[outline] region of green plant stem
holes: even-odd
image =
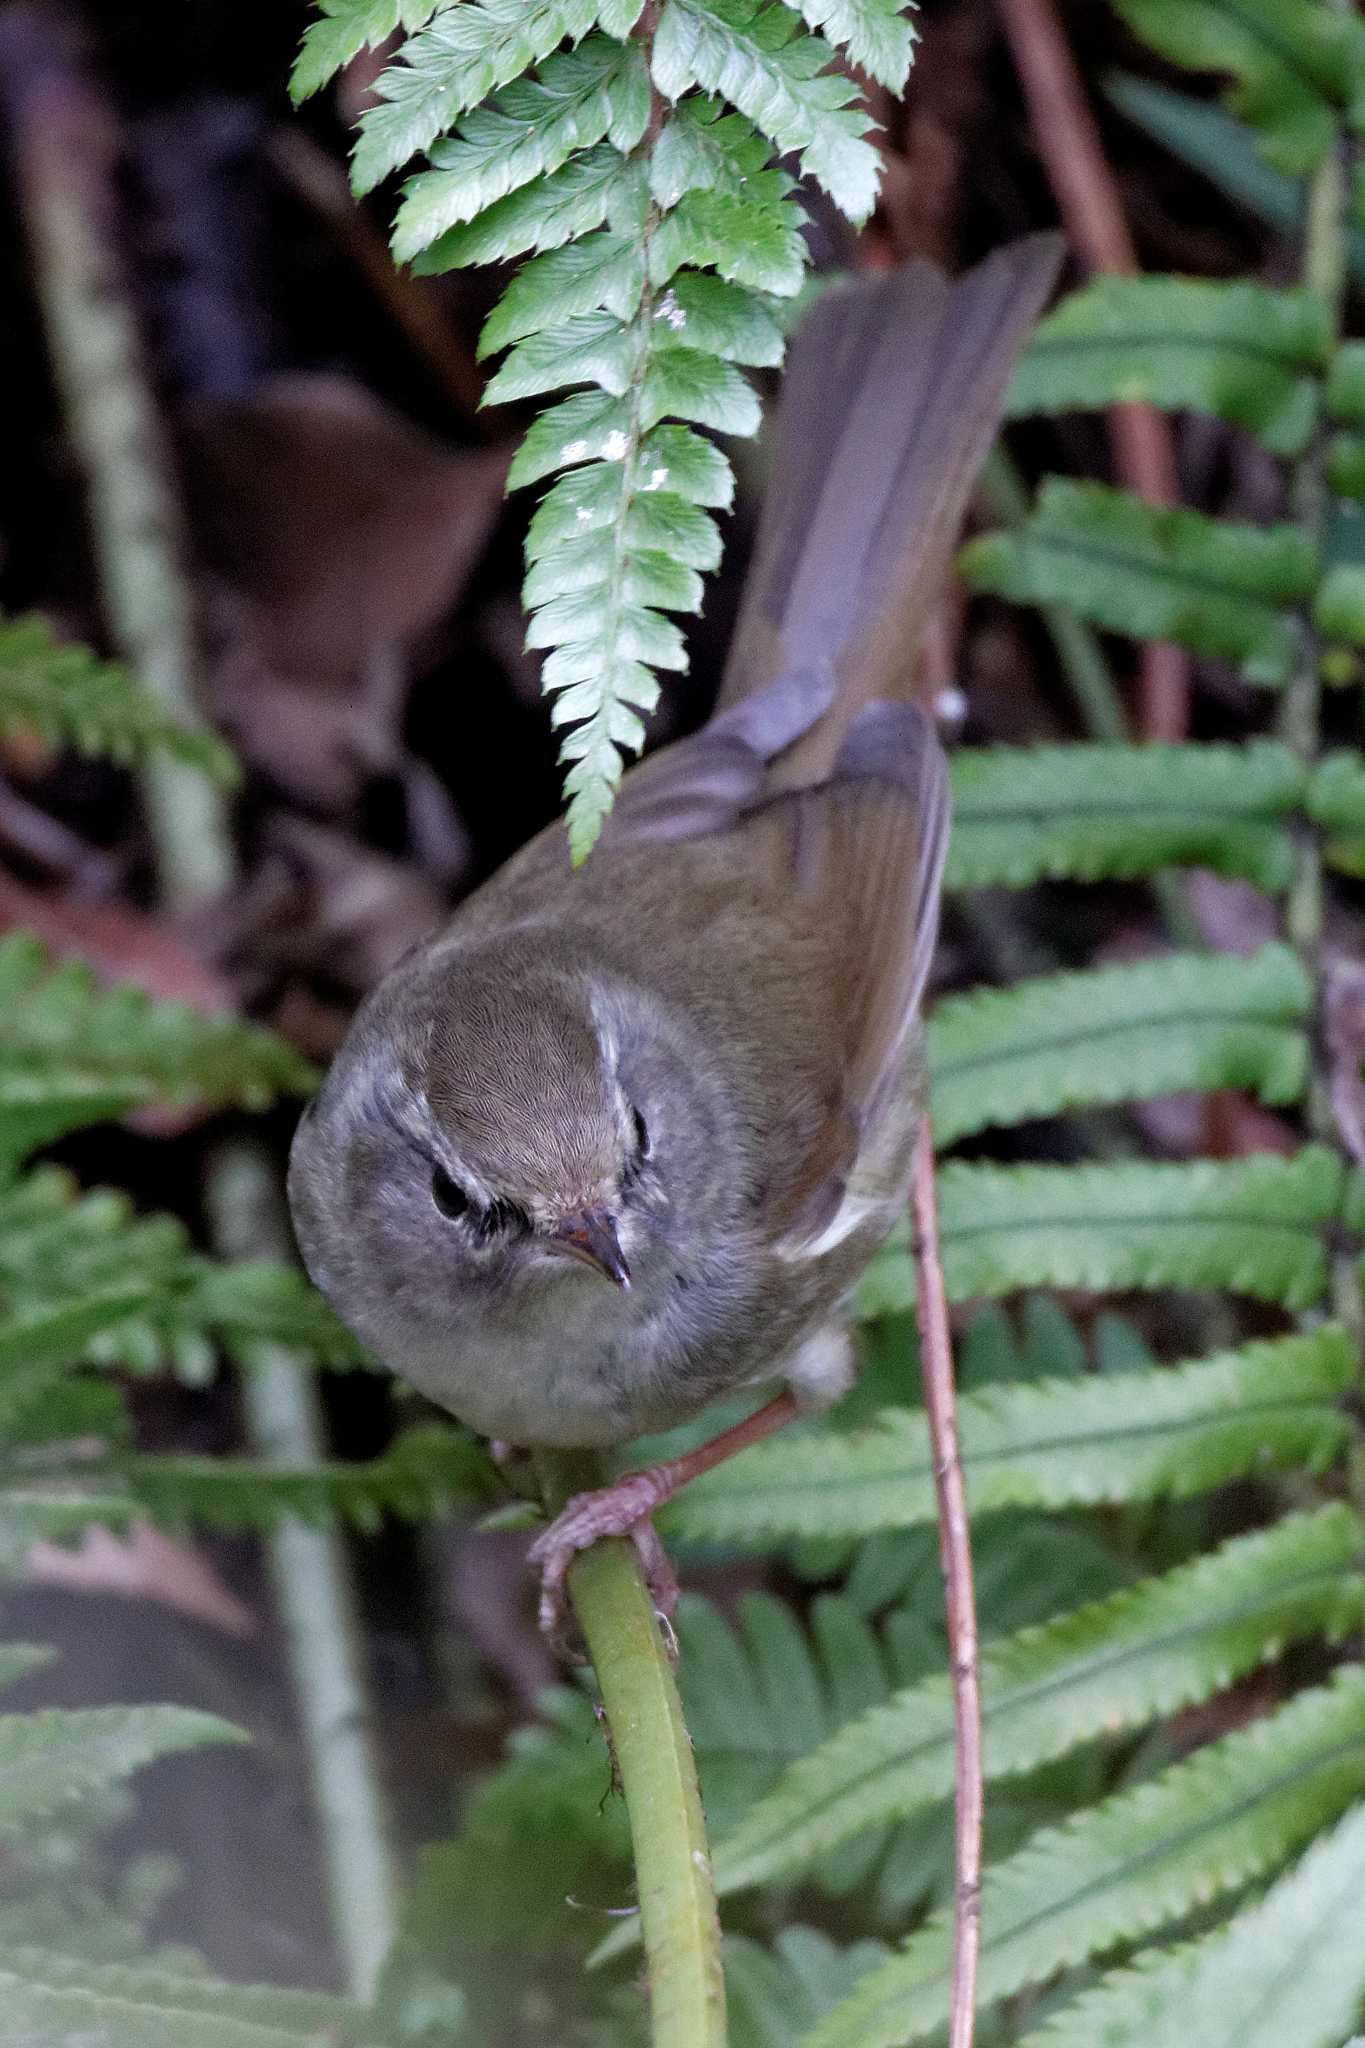
[[[29,58],[36,76],[10,124],[49,346],[71,436],[87,480],[91,534],[111,635],[127,664],[184,724],[197,721],[197,652],[178,501],[124,280],[119,270],[112,198],[117,141],[108,107],[66,60],[35,11],[29,18]],[[348,1561],[340,1536],[290,1523],[269,1539],[269,1554],[319,1816],[335,1933],[348,1983],[358,1997],[369,1997],[396,1926],[396,1884],[384,1828],[379,1776],[369,1743],[370,1710]],[[222,794],[195,771],[161,760],[144,770],[143,789],[164,908],[180,915],[222,895],[237,879],[229,816]],[[215,1147],[205,1162],[206,1199],[216,1248],[228,1257],[290,1258],[291,1245],[274,1168],[254,1147],[229,1142]],[[260,1357],[243,1390],[248,1433],[259,1456],[291,1465],[314,1463],[322,1453],[323,1426],[314,1383],[290,1353],[273,1346]]]
[[[652,2048],[726,2048],[726,2018],[718,1911],[695,1763],[672,1667],[636,1553],[624,1539],[600,1542],[574,1562],[568,1577],[569,1595],[593,1664],[630,1824],[649,1986]],[[603,1483],[605,1473],[596,1455],[541,1452],[536,1460],[547,1508],[555,1513],[572,1494]]]

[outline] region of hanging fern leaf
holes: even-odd
[[[982,990],[941,1002],[930,1023],[928,1038],[935,1137],[943,1146],[989,1126],[1007,1125],[1081,1106],[1143,1099],[1188,1089],[1238,1088],[1280,1104],[1302,1098],[1309,1059],[1304,1028],[1313,996],[1306,973],[1288,947],[1274,945],[1247,959],[1178,953],[1158,960],[1026,982],[1008,991]]]
[[[415,31],[430,17],[442,0],[316,0],[322,17],[306,29],[291,81],[291,94],[297,103],[317,92],[364,48],[379,45],[400,26]]]
[[[413,5],[403,17],[412,31],[361,121],[353,181],[362,192],[420,152],[430,160],[406,185],[394,231],[395,255],[431,275],[462,264],[529,257],[484,326],[478,353],[514,350],[485,393],[489,403],[570,391],[533,423],[509,473],[512,488],[559,476],[532,522],[527,547],[528,645],[546,651],[541,676],[562,736],[571,854],[580,861],[594,843],[628,756],[640,750],[662,673],[686,666],[685,641],[670,614],[695,612],[720,548],[710,512],[731,502],[730,465],[698,432],[753,434],[760,410],[739,366],[776,363],[782,340],[767,298],[797,293],[808,263],[793,178],[772,160],[790,152],[851,219],[863,220],[875,204],[880,162],[858,89],[836,60],[841,48],[893,90],[905,81],[914,39],[898,0],[669,0],[645,13],[640,0],[466,0],[458,6]],[[309,30],[294,84],[302,97],[365,43],[397,26],[393,3],[327,0],[328,19]]]
[[[1326,1325],[1312,1333],[1257,1344],[1171,1369],[1001,1385],[961,1397],[959,1421],[969,1503],[976,1516],[1001,1507],[1055,1507],[1189,1496],[1248,1474],[1329,1464],[1351,1438],[1351,1425],[1339,1402],[1355,1371],[1350,1340],[1338,1326]],[[817,1536],[857,1537],[935,1519],[932,1451],[923,1413],[891,1409],[866,1428],[840,1435],[826,1425],[789,1432],[780,1443],[759,1446],[694,1481],[664,1513],[665,1525],[686,1539],[750,1542]]]
[[[99,2048],[319,2048],[323,2042],[363,2041],[373,2029],[364,2010],[327,1995],[279,1988],[229,1985],[209,1976],[181,1976],[134,1964],[94,1962],[26,1946],[0,1948],[0,2048],[31,2048],[37,2043],[99,2044]]]
[[[155,1758],[211,1744],[246,1740],[242,1732],[216,1716],[181,1707],[118,1707],[0,1715],[0,1834],[12,1835],[33,1819],[61,1809],[69,1801],[117,1783]]]
[[[1137,1937],[1276,1867],[1365,1792],[1365,1672],[1341,1670],[1330,1685],[1300,1695],[1277,1713],[1212,1744],[1154,1780],[1113,1796],[1063,1826],[1036,1836],[1020,1853],[986,1871],[982,1889],[982,1940],[978,1989],[982,2009],[1060,1969]],[[850,1997],[807,2037],[805,2048],[900,2048],[942,2024],[947,2017],[951,1968],[951,1917],[936,1915],[891,1961],[861,1980]]]
[[[960,1300],[1046,1285],[1090,1289],[1222,1288],[1301,1309],[1320,1301],[1327,1285],[1327,1236],[1338,1220],[1345,1190],[1341,1160],[1326,1147],[1308,1146],[1290,1159],[1258,1154],[1236,1162],[1149,1163],[1145,1162],[1004,1168],[952,1162],[940,1174],[940,1208],[945,1275],[950,1298]],[[859,1311],[866,1316],[902,1310],[913,1302],[914,1277],[905,1237],[899,1234],[875,1259],[858,1292]]]
[[[1275,290],[1249,282],[1215,282],[1178,277],[1102,277],[1070,296],[1038,327],[1017,367],[1008,406],[1014,417],[1145,401],[1168,410],[1197,408],[1250,431],[1274,454],[1296,456],[1307,446],[1318,413],[1319,373],[1327,366],[1332,341],[1325,302],[1304,290]]]
[[[1287,820],[1304,793],[1303,770],[1287,748],[1265,741],[1244,746],[1075,746],[1023,749],[1000,747],[960,750],[950,763],[955,815],[946,876],[948,887],[1027,886],[1047,877],[1084,881],[1143,876],[1174,864],[1205,866],[1273,892],[1287,888],[1293,869]]]
[[[1290,523],[1264,527],[1215,520],[1187,508],[1154,506],[1110,486],[1053,477],[1045,483],[1028,523],[1013,532],[989,534],[969,543],[958,559],[974,586],[1025,603],[1063,603],[1096,625],[1132,636],[1173,641],[1199,654],[1234,660],[1249,683],[1284,684],[1297,659],[1296,617],[1312,600],[1319,574],[1316,551],[1305,533]]]
[[[1300,1864],[1249,1911],[1204,1941],[1141,1959],[1135,1967],[1118,1972],[1027,2037],[1022,2048],[1091,2048],[1098,2042],[1142,2041],[1144,2048],[1181,2048],[1195,2040],[1214,2048],[1338,2048],[1357,2017],[1365,1985],[1365,1806],[1359,1807],[1306,1853]]]
[[[1166,57],[1195,69],[1231,73],[1238,83],[1228,99],[1231,110],[1255,128],[1268,158],[1286,171],[1309,172],[1335,144],[1339,108],[1358,105],[1365,86],[1365,27],[1353,14],[1339,13],[1312,0],[1114,0],[1115,7],[1133,29]]]
[[[1358,1568],[1364,1530],[1349,1509],[1333,1505],[1228,1543],[1213,1554],[987,1648],[982,1656],[984,1767],[988,1781],[1027,1771],[1085,1741],[1134,1727],[1206,1697],[1280,1652],[1286,1643],[1321,1632],[1335,1641],[1359,1626],[1365,1606],[1365,1581]],[[810,1747],[727,1838],[718,1820],[715,1870],[722,1895],[791,1874],[848,1837],[951,1796],[954,1779],[954,1714],[948,1675],[937,1674],[843,1726],[820,1747]]]

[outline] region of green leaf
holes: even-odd
[[[1237,661],[1248,682],[1280,685],[1290,675],[1299,651],[1295,614],[1310,602],[1318,577],[1317,553],[1308,538],[1290,523],[1263,527],[1210,519],[1185,507],[1157,507],[1105,485],[1052,478],[1045,483],[1029,521],[1015,532],[987,534],[968,544],[958,559],[974,586],[1025,603],[1061,603],[1089,621],[1118,633],[1175,641],[1199,654]]]
[[[637,371],[643,345],[639,331],[604,311],[579,315],[553,328],[529,335],[516,345],[484,389],[480,404],[508,402],[576,384],[592,383],[613,396],[623,395]]]
[[[291,98],[298,104],[318,91],[365,47],[380,44],[401,25],[410,30],[418,29],[433,13],[440,0],[316,0],[322,17],[306,29],[290,83]]]
[[[725,111],[721,100],[693,95],[681,101],[668,115],[651,153],[648,173],[651,193],[658,207],[667,214],[688,191],[719,192],[732,197],[750,197],[763,211],[778,211],[793,189],[791,176],[770,164],[770,145],[744,115]]]
[[[1276,290],[1248,281],[1216,282],[1178,277],[1103,277],[1067,298],[1036,330],[1016,370],[1008,401],[1012,417],[1143,401],[1171,410],[1195,407],[1254,433],[1273,454],[1297,455],[1307,446],[1317,415],[1318,372],[1326,366],[1332,346],[1325,302],[1306,290]]]
[[[651,70],[660,93],[676,103],[691,86],[729,101],[782,152],[799,151],[802,170],[816,179],[851,220],[862,222],[875,206],[880,170],[877,150],[865,139],[872,120],[863,107],[850,107],[857,89],[840,73],[826,69],[833,52],[823,38],[798,35],[791,9],[762,0],[665,0],[654,40]]]
[[[603,464],[574,471],[559,480],[542,500],[531,521],[526,545],[527,561],[552,565],[564,548],[614,529],[621,521],[620,473],[613,465]],[[701,571],[716,567],[721,545],[715,521],[686,495],[656,485],[632,498],[623,521],[624,544],[631,550],[668,552],[681,564]],[[643,452],[651,455],[650,474],[659,466],[664,430],[647,438]],[[730,472],[725,464],[723,488],[730,485]],[[714,457],[716,452],[703,442],[698,445]]]
[[[0,939],[0,1146],[10,1156],[100,1116],[154,1100],[263,1109],[282,1094],[309,1092],[317,1080],[313,1069],[276,1035],[227,1015],[208,1015],[180,1002],[158,1001],[131,985],[102,989],[88,966],[79,960],[56,964],[40,941],[22,932]],[[33,1134],[21,1144],[10,1136],[22,1119],[32,1119]]]
[[[707,351],[727,361],[772,368],[781,364],[785,345],[782,331],[764,295],[719,277],[684,271],[676,276],[671,286],[661,294],[652,314],[655,325],[652,345],[656,350],[677,347]]]
[[[360,1463],[321,1462],[297,1468],[243,1458],[124,1455],[91,1468],[91,1483],[121,1482],[138,1508],[163,1527],[271,1531],[290,1517],[321,1528],[342,1521],[373,1532],[390,1516],[425,1522],[496,1498],[496,1482],[486,1454],[467,1433],[441,1423],[407,1430],[383,1455]]]
[[[1229,72],[1237,82],[1227,104],[1256,130],[1268,159],[1287,171],[1302,173],[1312,170],[1335,144],[1340,110],[1359,94],[1365,74],[1365,27],[1351,15],[1338,13],[1314,0],[1114,0],[1117,10],[1139,35],[1164,55],[1194,70]]]
[[[245,1734],[217,1716],[177,1706],[119,1706],[0,1716],[0,1835],[14,1835],[35,1819],[57,1812],[73,1801],[117,1783],[156,1758],[212,1744],[244,1741]]]
[[[1107,2043],[1143,2042],[1145,2048],[1184,2048],[1192,2041],[1223,2048],[1338,2048],[1356,2021],[1365,1984],[1365,1809],[1362,1805],[1309,1850],[1297,1867],[1246,1913],[1201,1942],[1141,1958],[1135,1966],[1116,1973],[1026,2037],[1025,2048],[1100,2048]]]
[[[960,1397],[959,1424],[969,1500],[974,1516],[1009,1507],[1055,1508],[1121,1501],[1185,1498],[1246,1475],[1331,1463],[1351,1436],[1351,1425],[1338,1403],[1355,1370],[1350,1342],[1340,1328],[1331,1324],[1308,1334],[1255,1344],[1172,1368],[994,1386]],[[864,1429],[841,1435],[824,1426],[788,1431],[779,1444],[760,1445],[697,1479],[664,1513],[664,1526],[688,1540],[759,1543],[811,1536],[857,1537],[934,1521],[933,1457],[923,1413],[890,1408]]]
[[[1313,995],[1305,970],[1289,947],[1271,944],[1248,958],[1192,953],[1025,982],[1006,990],[980,989],[942,1001],[929,1023],[928,1041],[935,1137],[944,1146],[990,1126],[1006,1126],[1082,1106],[1146,1099],[1184,1090],[1237,1088],[1274,1103],[1295,1102],[1303,1095],[1308,1073],[1307,1023]]]
[[[436,19],[405,42],[399,62],[384,70],[374,85],[378,100],[361,118],[353,165],[353,187],[364,194],[417,153],[423,152],[461,116],[491,93],[549,57],[564,39],[579,40],[593,25],[599,8],[591,0],[465,0],[460,5],[421,10]]]
[[[752,194],[735,195],[721,191],[689,191],[660,222],[650,244],[649,267],[652,284],[665,286],[684,264],[714,268],[724,280],[784,298],[795,296],[804,282],[809,256],[799,229],[804,216],[791,204],[762,205]]]
[[[644,288],[644,261],[636,238],[602,230],[530,259],[522,268],[488,318],[480,336],[478,352],[481,359],[526,336],[579,315],[604,309],[625,322],[635,314]]]
[[[1287,1643],[1321,1632],[1337,1641],[1361,1624],[1365,1587],[1358,1565],[1365,1530],[1350,1509],[1333,1505],[1228,1543],[1211,1555],[984,1649],[981,1661],[985,1777],[990,1781],[1031,1770],[1084,1742],[1130,1729],[1210,1696],[1278,1654]],[[843,1726],[829,1739],[800,1758],[727,1837],[722,1828],[713,1860],[721,1895],[789,1875],[852,1834],[910,1815],[953,1793],[955,1736],[951,1679],[941,1671]]]
[[[648,120],[649,91],[643,56],[638,46],[594,34],[577,49],[547,58],[539,77],[512,82],[488,104],[465,115],[453,137],[432,143],[431,168],[408,182],[391,239],[396,260],[408,261],[453,227],[471,219],[515,189],[559,169],[575,150],[609,140],[620,152],[638,143]]]
[[[807,24],[834,44],[847,50],[853,62],[898,96],[904,90],[912,62],[917,31],[904,14],[909,0],[794,0]]]
[[[278,1988],[230,1985],[208,1975],[186,1977],[138,1964],[94,1962],[30,1946],[0,1947],[0,2048],[36,2048],[37,2043],[99,2044],[99,2048],[290,2048],[321,2048],[322,2042],[359,2041],[368,2033],[369,2015],[360,2008],[323,1994]]]
[[[512,463],[508,477],[509,490],[537,481],[561,466],[604,459],[619,465],[631,448],[633,410],[630,397],[606,392],[582,392],[540,413],[530,427]]]
[[[1236,1162],[1123,1163],[1001,1168],[950,1162],[939,1176],[944,1265],[950,1299],[963,1300],[1040,1285],[1112,1290],[1135,1288],[1224,1288],[1301,1310],[1321,1300],[1327,1281],[1327,1236],[1338,1222],[1343,1192],[1341,1160],[1326,1147],[1307,1146],[1291,1159],[1258,1154]],[[864,1315],[905,1309],[913,1298],[913,1274],[904,1235],[899,1232],[876,1258],[858,1295]]]
[[[1211,1744],[1160,1777],[1111,1797],[1063,1826],[1037,1835],[1018,1853],[986,1871],[982,1889],[982,1931],[978,1992],[982,2010],[1068,1965],[1113,1948],[1277,1867],[1365,1790],[1365,1672],[1341,1670],[1330,1685],[1301,1694],[1279,1712]],[[938,1913],[891,1961],[859,1982],[851,1996],[807,2037],[805,2048],[898,2048],[939,2026],[947,2016],[951,1967],[951,1916]]]
[[[946,878],[948,887],[1027,886],[1041,879],[1067,877],[1084,881],[1141,876],[1174,864],[1205,866],[1273,892],[1287,889],[1294,869],[1287,821],[1304,797],[1304,771],[1289,750],[1271,741],[1239,746],[1082,745],[1025,749],[1002,747],[960,750],[951,758],[954,822]]]
[[[450,229],[414,259],[412,267],[418,275],[439,274],[457,267],[501,262],[533,250],[547,252],[579,240],[629,206],[640,190],[640,168],[626,159],[608,142],[570,158],[558,171],[515,190],[470,221]]]
[[[700,424],[725,435],[748,436],[756,433],[761,419],[758,398],[742,372],[729,363],[701,350],[674,346],[654,353],[646,371],[640,399],[641,421],[646,430],[668,416]]]
[[[236,760],[215,734],[177,722],[123,666],[98,659],[87,647],[60,643],[45,618],[30,614],[10,619],[0,617],[0,732],[28,726],[52,744],[71,744],[85,754],[105,756],[124,765],[134,765],[162,752],[228,788],[240,777]]]

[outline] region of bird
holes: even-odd
[[[647,756],[627,772],[596,848],[575,868],[562,823],[544,829],[399,962],[363,1003],[292,1144],[288,1192],[301,1254],[315,1284],[382,1361],[478,1434],[521,1449],[611,1448],[686,1420],[737,1388],[778,1388],[765,1410],[701,1450],[576,1497],[534,1543],[544,1626],[556,1628],[572,1558],[604,1534],[634,1539],[665,1607],[673,1588],[649,1515],[693,1473],[790,1417],[837,1400],[854,1373],[846,1310],[853,1287],[905,1204],[926,1086],[920,1008],[934,948],[950,811],[945,758],[932,721],[914,698],[917,645],[941,591],[970,491],[998,427],[1012,366],[1056,279],[1061,238],[1041,234],[1002,248],[954,282],[924,259],[824,291],[793,339],[775,427],[770,481],[714,715],[700,730]]]

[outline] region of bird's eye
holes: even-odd
[[[434,1204],[443,1215],[451,1219],[463,1218],[469,1214],[471,1205],[467,1196],[457,1183],[444,1169],[437,1167],[432,1172],[431,1191]]]
[[[645,1119],[637,1107],[631,1111],[638,1158],[642,1160],[650,1158],[652,1149],[650,1135]]]

